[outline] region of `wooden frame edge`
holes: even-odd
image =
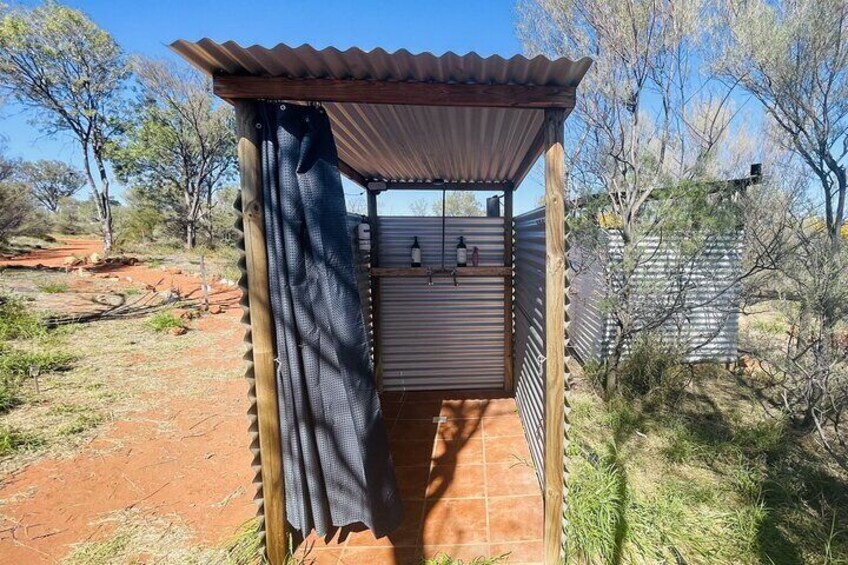
[[[281,431],[276,379],[274,336],[270,298],[267,253],[262,200],[261,163],[257,104],[254,100],[236,103],[236,119],[241,196],[241,208],[244,239],[246,290],[244,298],[246,318],[249,323],[249,334],[245,337],[251,344],[248,372],[252,374],[255,384],[255,409],[257,421],[262,489],[260,512],[265,532],[265,549],[269,565],[284,565],[288,558]]]
[[[545,470],[543,545],[545,565],[558,565],[563,558],[564,540],[565,493],[566,413],[565,409],[567,380],[566,350],[566,306],[568,291],[566,245],[566,230],[564,167],[564,112],[560,110],[546,110],[544,123],[546,260],[545,306],[546,310],[545,325],[546,346],[545,373],[545,437],[544,464]]]

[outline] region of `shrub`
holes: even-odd
[[[91,199],[81,200],[77,200],[73,198],[65,198],[60,201],[59,210],[53,214],[52,219],[54,229],[60,233],[73,235],[88,234],[99,234],[100,227],[97,217],[96,203]]]
[[[17,182],[4,181],[0,183],[0,243],[6,243],[9,237],[17,235],[43,235],[45,231],[44,227],[47,223],[43,213],[38,209],[27,187]]]
[[[28,310],[22,300],[11,296],[0,295],[0,342],[15,339],[23,339],[37,337],[46,334],[46,329],[39,317]]]
[[[679,393],[685,385],[685,370],[684,363],[681,353],[674,347],[663,342],[655,336],[649,335],[642,335],[635,340],[629,355],[618,369],[619,377],[619,382],[624,392],[632,396],[642,396],[657,392],[664,395]]]

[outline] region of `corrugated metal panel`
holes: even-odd
[[[608,342],[611,329],[609,317],[603,310],[602,302],[605,297],[604,270],[600,259],[590,256],[573,238],[569,251],[569,274],[571,282],[569,340],[569,345],[582,363],[592,362],[599,363],[606,354],[604,347]]]
[[[380,244],[379,249],[379,266],[384,267],[410,267],[411,247],[416,236],[422,251],[422,265],[430,267],[441,268],[442,236],[442,217],[387,216],[378,218]],[[473,247],[478,246],[481,266],[503,266],[504,230],[503,218],[475,217],[447,217],[445,221],[445,266],[452,269],[456,264],[456,247],[460,236],[464,236],[468,251],[469,265]]]
[[[239,252],[239,258],[237,263],[240,273],[238,284],[241,290],[241,297],[239,302],[243,311],[241,321],[244,328],[244,341],[246,345],[244,357],[246,363],[245,377],[248,382],[248,394],[249,407],[247,412],[248,418],[249,449],[252,455],[251,467],[253,472],[252,484],[254,492],[253,500],[257,507],[259,551],[264,554],[266,543],[266,533],[265,502],[259,434],[258,410],[256,392],[255,366],[253,353],[252,332],[250,320],[250,312],[251,308],[248,291],[247,268],[245,247],[243,213],[241,192],[239,190],[234,205],[237,215],[235,226],[238,232],[237,248]]]
[[[651,238],[641,243],[644,256],[650,257],[643,269],[636,273],[636,284],[648,285],[654,295],[667,288],[672,290],[671,295],[679,289],[685,297],[683,311],[673,316],[661,329],[662,333],[675,340],[689,351],[686,361],[736,361],[738,354],[738,305],[739,287],[735,282],[741,270],[741,237],[736,235],[710,238],[695,259],[688,259],[678,253],[679,241],[668,241],[664,243],[658,238]],[[621,257],[622,243],[620,237],[610,237],[610,256],[614,259]],[[606,345],[609,353],[609,339]]]
[[[429,286],[426,278],[383,278],[380,283],[380,347],[385,390],[466,389],[473,388],[502,388],[504,373],[504,280],[498,277],[461,278],[455,287],[451,278],[434,278],[434,286]],[[424,263],[437,268],[441,263],[441,218],[385,217],[379,219],[380,266],[408,266],[410,248],[413,236],[418,235]],[[449,267],[455,264],[455,243],[460,233],[467,238],[469,249],[476,244],[481,249],[481,264],[503,265],[503,220],[499,218],[447,218],[448,243],[446,247]]]
[[[592,61],[586,57],[575,62],[565,58],[551,60],[541,55],[530,59],[518,54],[508,59],[495,55],[484,58],[473,52],[463,55],[448,52],[438,56],[428,52],[415,54],[403,49],[391,53],[379,48],[367,52],[354,47],[344,51],[331,47],[320,50],[306,44],[294,48],[281,43],[271,49],[256,45],[244,47],[233,41],[221,43],[205,38],[195,42],[176,40],[170,47],[191,63],[208,74],[250,75],[304,78],[492,84],[518,84],[548,86],[578,86]]]
[[[514,249],[515,335],[514,339],[515,393],[516,402],[540,485],[544,488],[544,459],[545,349],[545,241],[544,208],[514,218]]]
[[[647,289],[650,297],[643,308],[653,307],[648,303],[662,296],[674,297],[683,292],[685,306],[660,328],[660,333],[679,344],[689,352],[686,359],[690,362],[711,361],[734,361],[738,354],[738,313],[739,285],[735,282],[741,270],[741,237],[736,235],[711,238],[694,260],[678,253],[679,241],[653,237],[640,242],[641,256],[649,258],[633,277],[634,285]],[[610,316],[599,309],[599,302],[611,291],[607,288],[603,265],[599,264],[578,274],[573,284],[581,290],[572,298],[574,348],[583,361],[601,361],[609,356],[612,350],[613,326]],[[612,260],[620,260],[622,252],[621,237],[611,236],[608,243],[608,254]],[[582,250],[573,248],[572,252],[577,256],[581,256]]]
[[[326,103],[325,107],[331,119],[340,158],[368,180],[425,182],[440,179],[450,182],[499,182],[516,180],[519,167],[541,127],[544,111],[506,108],[470,108]],[[366,52],[355,48],[343,51],[332,48],[318,50],[308,45],[293,48],[282,44],[270,49],[258,46],[243,47],[234,42],[219,44],[207,38],[194,43],[179,39],[170,47],[191,63],[208,74],[275,76],[302,79],[308,78],[455,83],[506,84],[576,87],[592,63],[588,58],[575,62],[565,59],[550,60],[541,56],[529,59],[519,55],[506,59],[496,56],[484,58],[474,53],[460,56],[453,53],[436,56],[430,53],[413,54],[405,50],[389,53],[381,49]]]

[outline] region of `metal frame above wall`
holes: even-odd
[[[244,235],[243,284],[248,351],[253,443],[259,511],[268,561],[273,565],[285,564],[288,555],[280,431],[281,414],[277,401],[260,183],[259,150],[256,139],[256,102],[262,100],[296,101],[321,104],[327,111],[337,140],[340,172],[367,190],[369,219],[378,219],[377,195],[384,190],[432,189],[505,191],[504,266],[512,267],[512,193],[541,155],[545,154],[546,247],[545,304],[546,340],[544,539],[545,564],[559,564],[563,548],[567,398],[567,296],[563,159],[563,122],[576,102],[576,89],[591,64],[591,60],[483,57],[473,53],[465,55],[375,51],[316,49],[309,46],[243,47],[233,42],[220,44],[205,38],[197,42],[177,41],[170,47],[212,78],[215,93],[236,106],[241,182],[241,221]],[[513,389],[511,269],[504,290],[505,385]],[[378,313],[380,306],[380,276],[373,276],[372,301]],[[373,274],[387,276],[375,264]],[[375,353],[379,380],[379,349]],[[374,327],[375,338],[379,339],[380,327]]]

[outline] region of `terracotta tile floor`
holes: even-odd
[[[508,554],[507,563],[512,565],[542,563],[542,498],[514,401],[497,392],[457,392],[385,393],[382,399],[383,412],[389,432],[393,459],[404,504],[404,520],[400,528],[385,538],[376,539],[368,532],[339,532],[329,540],[310,538],[300,545],[295,555],[305,563],[321,565],[418,565],[423,558],[442,553],[464,560]],[[435,416],[448,418],[444,423],[433,423]]]

